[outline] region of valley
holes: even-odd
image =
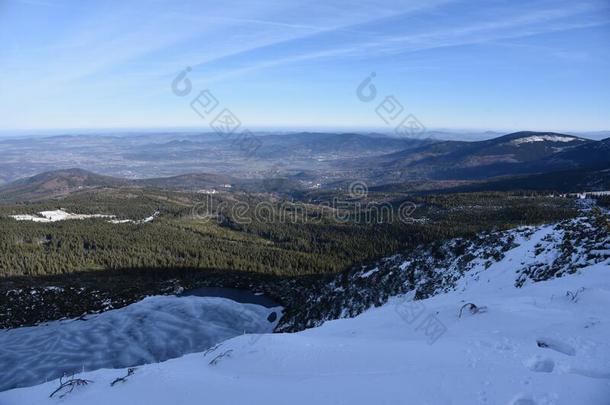
[[[451,0],[267,1],[153,0],[0,0],[0,405],[610,405],[610,51],[610,2],[606,0]]]
[[[255,165],[235,159],[227,173],[197,158],[199,166],[191,168],[182,156],[194,141],[173,141],[174,155],[149,155],[153,146],[132,140],[135,149],[149,150],[136,158],[156,163],[139,166],[133,153],[115,168],[105,164],[99,174],[82,168],[45,166],[52,170],[0,184],[0,326],[9,332],[2,336],[10,352],[0,353],[0,361],[22,371],[6,375],[4,388],[26,387],[78,370],[77,362],[88,369],[136,367],[203,351],[246,332],[255,343],[259,333],[293,333],[322,326],[340,318],[353,318],[404,296],[416,303],[450,293],[512,260],[510,282],[513,289],[578,273],[587,266],[607,266],[609,251],[607,156],[597,152],[606,142],[552,134],[520,133],[478,142],[404,140],[368,135],[319,134],[310,139],[301,134],[267,139],[264,158]],[[102,333],[118,341],[131,340],[126,351],[105,340],[95,347],[95,359],[79,348],[84,357],[63,358],[61,367],[49,369],[46,365],[56,352],[43,349],[51,345],[74,347],[68,336],[80,336],[86,347],[102,339],[89,330],[106,330],[112,324],[122,324],[118,331]],[[184,291],[216,291],[220,288],[236,289],[277,302],[272,323],[254,314],[268,314],[266,307],[246,307],[227,297],[183,296]],[[197,339],[184,332],[173,347],[163,343],[159,332],[148,331],[152,326],[173,335],[177,324],[185,324]],[[32,357],[21,345],[43,347],[39,355]],[[284,147],[298,150],[298,158],[286,160]],[[91,164],[89,148],[73,147]],[[192,308],[211,314],[195,322]],[[123,164],[133,169],[127,176],[119,167]],[[13,166],[10,161],[1,166],[8,174]],[[107,148],[98,138],[96,147]]]
[[[608,139],[598,141],[564,134],[524,131],[481,141],[445,141],[439,138],[414,139],[380,134],[318,133],[255,134],[258,147],[249,153],[221,134],[209,133],[184,133],[126,134],[119,136],[103,136],[77,135],[0,140],[0,198],[38,198],[26,193],[28,185],[15,181],[48,172],[63,173],[76,183],[63,182],[51,176],[58,184],[46,183],[44,176],[32,179],[55,190],[59,195],[74,186],[87,188],[88,184],[126,185],[190,190],[218,188],[228,184],[241,190],[253,191],[269,185],[271,179],[279,179],[285,183],[284,187],[296,192],[314,188],[333,189],[346,186],[352,181],[364,181],[371,187],[385,187],[389,184],[399,184],[404,191],[441,190],[473,184],[483,189],[490,181],[489,189],[494,189],[493,182],[511,180],[516,182],[513,188],[530,188],[535,182],[527,176],[563,177],[563,172],[571,171],[571,179],[560,186],[567,191],[590,189],[609,189],[607,172],[610,144]],[[591,178],[600,175],[596,182]]]

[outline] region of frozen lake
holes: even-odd
[[[272,332],[280,317],[282,309],[266,297],[242,290],[205,288],[191,291],[179,296],[160,296],[150,297],[126,307],[76,319],[49,322],[38,326],[0,330],[0,391],[18,387],[34,385],[60,377],[64,372],[71,373],[107,368],[124,368],[176,358],[188,353],[202,351],[224,340],[243,334],[256,334]]]

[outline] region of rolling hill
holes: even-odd
[[[401,139],[378,135],[307,133],[260,136],[261,144],[255,160],[236,163],[247,168],[252,177],[197,172],[169,177],[152,176],[146,179],[125,179],[97,174],[80,169],[70,169],[50,171],[0,186],[0,200],[22,201],[61,197],[83,189],[100,188],[139,187],[194,191],[232,184],[237,189],[251,192],[272,191],[277,192],[284,188],[297,189],[319,184],[332,188],[348,179],[357,179],[368,183],[378,189],[409,191],[457,190],[464,191],[527,189],[531,190],[568,191],[608,189],[610,163],[610,138],[598,141],[553,132],[518,132],[482,141],[444,141]],[[157,154],[190,154],[203,144],[193,139],[159,144],[154,147]],[[272,170],[261,175],[258,166],[270,165],[279,160],[282,164],[282,181],[278,182]],[[216,169],[229,172],[231,164]],[[322,166],[314,166],[319,161],[324,161]],[[295,166],[293,158],[301,162]],[[177,161],[175,167],[181,167]]]
[[[129,185],[129,180],[121,179],[97,174],[80,169],[73,169],[61,170],[42,173],[29,178],[21,179],[7,185],[0,187],[0,200],[34,200],[46,198],[53,198],[65,196],[75,191],[89,188],[112,187],[120,187]]]
[[[0,201],[32,201],[64,197],[72,193],[89,189],[95,189],[133,187],[157,188],[171,190],[181,190],[196,191],[203,189],[223,186],[232,183],[233,179],[227,176],[203,173],[188,174],[164,178],[140,179],[124,179],[96,174],[82,169],[75,168],[64,170],[52,171],[39,174],[29,178],[21,179],[7,185],[0,186]]]
[[[554,171],[571,168],[583,168],[589,166],[591,150],[597,151],[596,166],[608,166],[609,160],[603,153],[607,141],[594,141],[570,135],[546,132],[518,132],[488,140],[472,142],[452,141],[439,142],[374,158],[369,160],[360,160],[357,164],[361,166],[377,167],[378,175],[385,180],[403,180],[422,179],[445,180],[477,180],[509,175],[536,173]]]

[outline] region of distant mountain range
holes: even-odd
[[[189,159],[206,156],[209,152],[220,148],[225,152],[234,155],[245,154],[252,155],[257,159],[290,159],[348,157],[363,155],[376,155],[390,153],[399,150],[407,150],[432,143],[431,141],[405,138],[394,138],[379,134],[333,133],[315,133],[304,132],[279,135],[257,135],[252,142],[247,140],[242,141],[236,136],[227,136],[209,135],[180,140],[173,140],[161,143],[151,143],[140,147],[135,151],[127,154],[126,157],[145,161],[171,158],[176,159]]]
[[[489,140],[472,142],[454,141],[445,141],[433,143],[413,149],[401,151],[368,159],[358,159],[351,163],[356,168],[369,167],[375,172],[374,176],[381,182],[388,182],[414,180],[480,180],[503,176],[538,173],[570,169],[603,168],[610,166],[610,140],[595,141],[574,136],[554,133],[526,132],[518,132]]]
[[[610,163],[610,138],[598,141],[553,132],[518,132],[487,140],[471,142],[392,138],[377,134],[346,134],[306,133],[262,136],[255,158],[245,159],[227,145],[232,141],[215,136],[194,136],[162,142],[161,135],[152,142],[148,139],[116,138],[99,140],[89,139],[84,146],[75,137],[55,139],[57,154],[79,155],[75,162],[86,162],[85,169],[68,169],[52,170],[0,186],[0,200],[27,200],[61,196],[86,188],[146,187],[193,191],[233,184],[238,189],[250,191],[267,191],[265,185],[273,184],[273,192],[282,187],[307,189],[317,185],[326,188],[337,187],[349,181],[360,180],[379,190],[409,191],[416,190],[446,190],[525,189],[571,191],[583,189],[608,189]],[[29,152],[33,157],[39,146],[20,140],[7,156],[5,164],[16,168],[26,165],[18,150]],[[141,172],[154,174],[147,179],[128,179],[123,176],[107,175],[108,170],[132,173]],[[213,172],[197,171],[201,161],[209,162]],[[187,173],[174,176],[153,176],[157,173],[177,172]],[[107,171],[104,175],[95,173],[97,166]],[[103,157],[104,151],[111,151],[112,159]],[[51,141],[44,140],[45,148],[51,148]]]

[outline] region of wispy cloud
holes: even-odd
[[[15,0],[18,2],[27,5],[37,6],[52,7],[60,7],[61,5],[56,2],[45,1],[41,0]]]
[[[585,2],[574,4],[562,3],[562,8],[552,3],[540,8],[521,8],[506,15],[498,9],[492,9],[476,21],[468,20],[461,22],[456,22],[451,26],[439,29],[427,27],[410,32],[409,24],[404,24],[406,30],[389,35],[383,33],[357,38],[349,37],[340,43],[327,45],[323,35],[341,30],[359,32],[364,29],[374,30],[377,22],[386,24],[388,16],[374,20],[351,25],[314,30],[311,34],[285,40],[260,44],[203,61],[195,65],[200,68],[221,60],[239,56],[282,44],[289,48],[291,43],[295,43],[295,49],[299,49],[298,42],[315,35],[319,37],[319,48],[300,53],[296,52],[286,54],[267,52],[274,55],[267,59],[250,63],[246,66],[230,69],[224,69],[223,72],[209,78],[208,83],[282,65],[301,62],[305,60],[324,59],[339,57],[370,57],[405,53],[494,42],[500,40],[515,39],[544,34],[599,26],[609,24],[610,20],[602,11],[610,9],[607,5],[599,2]],[[585,14],[585,18],[574,18]],[[591,18],[591,14],[600,16]],[[397,14],[390,17],[395,17],[402,14]]]
[[[186,66],[193,67],[193,77],[200,83],[211,83],[226,87],[237,98],[242,96],[242,87],[255,86],[250,79],[263,77],[273,87],[284,72],[299,72],[298,66],[308,66],[302,76],[333,77],[327,82],[350,86],[342,82],[356,72],[368,72],[380,66],[396,68],[406,57],[430,68],[417,69],[414,64],[409,65],[410,71],[423,76],[430,84],[437,81],[452,82],[452,74],[442,67],[463,49],[478,57],[499,57],[491,51],[510,50],[515,55],[525,58],[539,50],[559,62],[553,68],[570,70],[569,61],[594,61],[596,72],[610,66],[608,51],[594,42],[610,31],[610,4],[605,0],[531,0],[517,4],[511,0],[431,0],[365,0],[354,2],[347,0],[228,0],[224,2],[188,0],[177,2],[167,0],[122,2],[117,0],[86,3],[74,0],[18,0],[4,3],[0,19],[0,57],[3,61],[3,74],[0,78],[0,122],[30,121],[34,118],[54,116],[70,118],[75,106],[93,116],[104,111],[109,115],[115,99],[136,109],[152,105],[160,112],[169,79]],[[289,86],[306,93],[312,87],[294,80]],[[543,38],[561,38],[582,36],[582,41],[547,41]],[[388,77],[395,89],[401,88],[404,80]],[[594,92],[601,86],[580,86],[576,90],[587,88]],[[527,73],[533,77],[538,73],[533,68]],[[86,99],[91,106],[74,101]]]

